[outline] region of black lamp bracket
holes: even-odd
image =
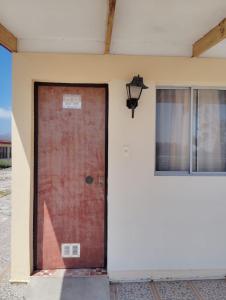
[[[134,111],[138,105],[138,99],[134,98],[129,98],[131,99],[127,99],[127,107],[130,109],[132,109],[132,118],[134,118]]]

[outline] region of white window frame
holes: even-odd
[[[164,86],[158,85],[160,86],[156,86],[155,101],[156,106],[155,111],[155,170],[154,175],[157,176],[226,176],[226,171],[224,172],[196,172],[192,170],[193,160],[193,153],[192,148],[193,138],[193,134],[192,130],[193,126],[193,98],[194,90],[202,90],[200,89],[207,90],[205,89],[211,90],[209,89],[218,90],[222,90],[226,91],[226,87],[210,86],[197,86],[193,85],[183,86],[174,86],[172,85],[168,86]],[[157,90],[161,90],[162,89],[189,89],[190,91],[190,123],[189,127],[190,131],[189,138],[190,136],[189,143],[190,150],[189,153],[189,164],[190,168],[189,171],[157,171],[156,169],[157,157],[156,153],[157,131]]]

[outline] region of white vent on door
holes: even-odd
[[[80,257],[80,244],[72,244],[71,247],[71,257]]]
[[[63,258],[64,257],[70,257],[70,244],[62,244],[61,253]]]
[[[61,244],[61,256],[64,258],[73,258],[80,257],[80,244],[78,243],[70,243],[72,244],[66,243],[68,244],[64,243],[66,244]]]

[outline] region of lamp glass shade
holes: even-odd
[[[131,98],[135,99],[139,99],[142,91],[142,87],[138,86],[132,86],[131,84],[130,89]]]

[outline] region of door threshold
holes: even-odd
[[[107,274],[107,273],[106,269],[97,268],[95,269],[58,269],[44,270],[40,270],[34,271],[34,273],[30,276],[47,277],[81,277],[100,276],[106,276]]]

